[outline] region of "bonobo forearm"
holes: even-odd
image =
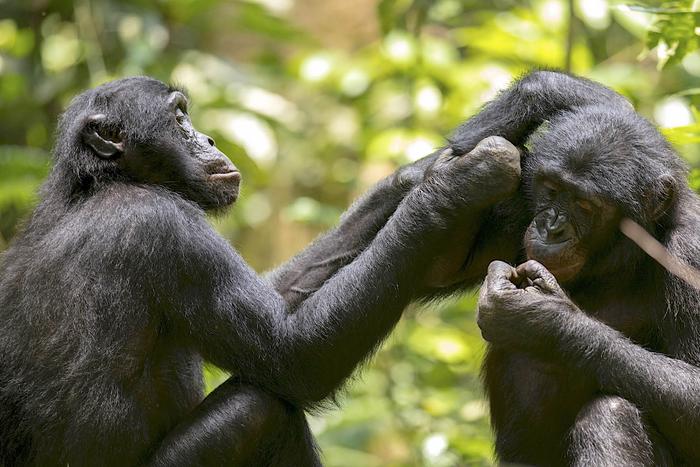
[[[408,166],[403,167],[394,174],[380,181],[350,207],[343,215],[338,226],[323,234],[302,252],[289,261],[267,275],[274,288],[282,295],[291,310],[295,309],[340,269],[350,263],[367,247],[394,212],[407,193],[422,180],[426,170],[437,158],[437,152]]]
[[[581,106],[603,103],[609,106],[616,105],[632,109],[631,105],[617,93],[597,83],[558,72],[544,71],[537,71],[528,74],[500,94],[497,98],[490,102],[475,116],[459,127],[451,138],[453,148],[460,154],[469,151],[485,137],[495,135],[504,137],[516,146],[523,145],[534,130],[555,113]]]
[[[605,324],[583,314],[573,316],[576,322],[572,328],[577,331],[563,335],[559,348],[564,358],[593,375],[604,393],[616,394],[632,402],[651,417],[663,435],[688,459],[700,460],[700,446],[697,442],[700,438],[700,368],[683,361],[644,349]]]
[[[437,216],[425,214],[436,208],[420,188],[411,192],[368,248],[353,262],[341,270],[300,306],[287,322],[289,343],[285,347],[296,351],[287,355],[287,361],[300,381],[313,381],[311,393],[294,396],[294,400],[318,401],[333,393],[394,326],[399,319],[404,308],[424,286],[423,277],[433,255],[434,245],[439,245],[448,221]],[[324,335],[315,339],[305,339],[305,335]]]
[[[478,219],[496,203],[511,196],[518,188],[520,173],[520,152],[505,140],[490,137],[468,155],[455,157],[445,154],[437,158],[421,183],[408,192],[395,211],[365,249],[352,261],[323,281],[319,288],[294,309],[268,281],[261,278],[233,251],[222,245],[223,240],[209,233],[209,241],[220,246],[203,250],[223,252],[205,269],[216,271],[214,282],[208,282],[205,272],[191,271],[191,277],[204,279],[204,284],[194,284],[212,291],[215,320],[199,321],[202,314],[187,305],[187,283],[179,287],[176,302],[187,318],[183,330],[191,336],[206,359],[237,373],[248,383],[271,391],[300,406],[311,404],[330,395],[372,351],[400,318],[402,311],[411,300],[423,296],[431,287],[429,266],[451,237],[455,228],[465,229],[465,238],[473,239],[480,228],[480,222],[465,222],[464,219]],[[197,256],[197,244],[186,249]],[[242,294],[240,290],[257,290],[256,294]],[[197,241],[207,240],[204,232]]]

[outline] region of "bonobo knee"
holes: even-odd
[[[636,406],[624,398],[613,395],[602,395],[587,403],[578,413],[573,430],[574,437],[577,432],[583,432],[589,435],[600,436],[607,436],[614,432],[638,433],[644,431],[644,423],[642,414]]]
[[[247,425],[248,436],[257,437],[275,430],[287,421],[291,407],[288,403],[280,399],[272,394],[255,387],[246,385],[231,379],[217,388],[207,399],[204,403],[208,403],[210,398],[213,405],[224,408],[226,412],[226,417],[239,422],[243,421]]]
[[[613,395],[604,395],[594,399],[584,406],[577,417],[578,421],[583,418],[588,419],[596,419],[600,417],[614,416],[629,417],[641,417],[641,413],[637,407],[629,401],[621,397]]]
[[[152,467],[195,465],[221,465],[221,459],[228,459],[228,465],[247,466],[274,455],[275,446],[283,442],[285,430],[301,415],[284,401],[260,389],[242,384],[233,377],[213,391],[181,424],[171,431],[151,457],[147,464]]]
[[[656,449],[648,427],[643,418],[641,411],[632,403],[618,396],[606,395],[595,398],[584,406],[579,413],[570,433],[569,455],[569,464],[576,467],[581,466],[648,466],[657,465],[663,457],[662,452]]]

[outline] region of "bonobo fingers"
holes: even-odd
[[[461,156],[456,156],[452,153],[441,155],[435,165],[436,171],[448,170],[452,172],[452,176],[463,183],[463,187],[469,190],[463,194],[476,206],[489,206],[507,198],[516,192],[520,183],[521,169],[520,163],[521,151],[507,140],[498,136],[492,136],[482,140],[471,152]]]
[[[512,290],[516,289],[517,275],[516,269],[504,262],[496,260],[491,262],[488,267],[487,276],[484,285],[486,289],[492,292],[503,290]]]
[[[477,145],[468,155],[470,157],[486,157],[492,159],[504,168],[510,170],[519,180],[521,173],[520,159],[521,155],[520,150],[504,138],[497,136],[491,136],[480,141]]]
[[[530,260],[518,266],[515,270],[517,275],[527,279],[527,282],[544,292],[562,294],[564,293],[553,274],[542,264],[534,260]]]
[[[499,303],[504,296],[504,292],[507,295],[518,289],[516,285],[517,275],[515,268],[504,262],[500,261],[492,261],[488,267],[488,272],[481,289],[477,308],[480,310],[491,310],[498,307]]]
[[[435,162],[448,150],[451,154],[451,149],[448,149],[441,152],[435,152],[412,163],[401,167],[394,173],[393,178],[394,185],[405,191],[408,191],[423,181],[426,175]]]
[[[469,154],[457,155],[453,148],[446,148],[438,154],[435,161],[427,170],[425,180],[428,184],[428,190],[443,195],[443,199],[450,203],[446,208],[459,210],[470,214],[487,209],[515,194],[519,186],[521,173],[520,160],[521,151],[505,139],[497,136],[484,138]]]
[[[517,280],[517,274],[515,268],[504,262],[500,261],[492,261],[488,267],[488,273],[481,288],[477,305],[477,323],[485,340],[492,342],[498,337],[498,324],[499,316],[503,314],[503,308],[519,294],[523,292],[517,288],[515,283]]]

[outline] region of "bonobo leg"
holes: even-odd
[[[322,466],[303,411],[264,391],[241,383],[234,378],[230,378],[210,394],[191,414],[166,436],[146,465],[159,467],[174,466],[281,467],[286,466],[311,467]]]
[[[585,405],[579,413],[569,435],[570,444],[568,451],[570,465],[578,467],[598,466],[602,467],[633,466],[673,466],[672,458],[664,440],[660,438],[656,431],[644,418],[642,414],[634,404],[618,396],[600,396]]]

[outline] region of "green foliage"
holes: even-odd
[[[4,247],[6,243],[16,232],[19,221],[28,214],[36,198],[35,193],[37,188],[47,173],[49,167],[47,155],[42,151],[25,148],[8,146],[0,146],[0,250]]]
[[[310,0],[177,0],[166,2],[95,0],[27,2],[4,2],[0,30],[0,248],[5,246],[33,205],[37,186],[46,175],[56,118],[72,97],[85,88],[123,75],[144,74],[185,85],[192,95],[194,124],[211,134],[244,174],[243,194],[231,213],[211,221],[258,270],[269,268],[295,253],[320,231],[333,224],[355,196],[399,165],[432,152],[450,131],[519,74],[536,67],[565,67],[603,82],[625,94],[642,113],[654,120],[694,167],[700,166],[697,80],[700,75],[697,2],[638,2],[629,5],[575,0],[573,13],[565,0],[382,0],[375,3],[355,2],[341,13],[331,8],[344,2],[314,2]],[[478,373],[484,346],[474,323],[474,295],[412,310],[342,399],[342,408],[312,417],[328,466],[490,465],[492,444]],[[204,376],[208,392],[228,377],[223,371],[207,365]],[[694,170],[689,183],[700,190],[700,172]]]
[[[695,191],[700,192],[700,170],[698,169],[694,169],[691,173],[689,182],[691,187],[695,190]]]
[[[683,0],[670,2],[644,2],[645,5],[631,7],[635,10],[655,15],[654,22],[647,35],[647,48],[659,50],[659,66],[663,67],[679,63],[688,54],[697,50],[700,43],[696,30],[700,23],[700,13],[694,0]]]

